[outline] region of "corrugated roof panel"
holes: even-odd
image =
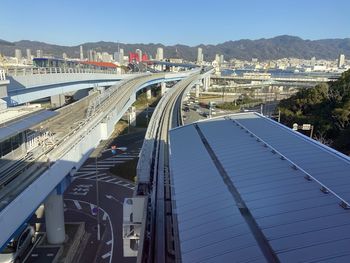
[[[321,145],[300,135],[300,134],[284,127],[271,120],[263,118],[260,118],[254,121],[251,119],[243,119],[241,118],[236,120],[252,132],[256,134],[261,138],[272,146],[279,149],[280,152],[290,158],[317,179],[321,180],[326,185],[332,186],[332,190],[336,192],[338,191],[333,175],[337,175],[337,181],[344,182],[349,181],[350,172],[350,159],[333,153]],[[342,192],[342,197],[350,202],[350,191],[347,193]],[[320,176],[318,171],[322,171],[322,174],[328,173],[328,176]],[[284,138],[284,140],[275,140],[276,136],[278,138]],[[307,157],[302,153],[307,152]],[[237,118],[232,115],[233,120]],[[294,150],[291,152],[290,147]]]
[[[232,258],[238,258],[237,262],[245,262],[258,259],[261,263],[266,261],[259,248],[256,241],[244,220],[231,194],[228,190],[211,160],[200,139],[196,135],[197,133],[193,127],[188,127],[185,129],[178,129],[171,132],[171,156],[171,170],[173,186],[173,198],[176,203],[176,210],[180,243],[182,255],[182,262],[232,262]],[[195,148],[188,149],[182,145],[196,144]],[[172,142],[181,138],[182,144],[172,143]],[[191,165],[191,169],[184,169],[184,167]]]
[[[302,222],[313,216],[313,209],[320,211],[332,205],[341,213],[343,209],[338,206],[339,200],[334,196],[321,193],[319,186],[316,182],[310,182],[304,179],[305,174],[301,171],[292,169],[291,164],[286,160],[281,160],[279,154],[273,154],[268,147],[263,147],[262,143],[257,141],[255,137],[251,137],[245,130],[238,127],[230,121],[221,121],[223,122],[199,123],[198,125],[221,163],[244,200],[252,198],[259,200],[255,194],[260,193],[261,202],[255,202],[254,206],[250,207],[251,201],[246,203],[252,214],[268,239],[273,249],[278,255],[285,249],[304,249],[309,246],[318,244],[318,238],[335,241],[348,238],[349,234],[342,234],[341,231],[333,232],[328,229],[324,229],[325,221],[311,229],[307,229],[307,224],[299,224],[300,232],[291,236],[289,225],[285,227],[279,220],[272,220],[279,217],[286,219],[291,223]],[[331,229],[335,230],[346,226],[348,218],[345,214],[339,213],[332,219],[337,219],[337,223]],[[316,154],[320,149],[308,149],[312,157],[311,161],[305,157],[303,164],[313,167]],[[298,196],[295,201],[289,199],[281,202],[279,193],[293,193]],[[323,167],[334,167],[339,159],[333,158],[324,161]],[[264,195],[272,190],[276,190],[272,196],[279,194],[274,198],[264,199]],[[269,228],[264,227],[264,217],[270,224]],[[274,226],[279,226],[279,232],[272,231]],[[231,153],[222,149],[232,148]],[[273,137],[274,131],[269,131],[269,135]],[[298,238],[302,238],[304,242],[297,242]],[[300,261],[307,257],[300,255]],[[257,120],[253,118],[247,121],[253,122]],[[295,262],[295,258],[290,258],[291,262]],[[239,122],[245,122],[241,117]],[[288,158],[288,153],[284,153]],[[347,178],[348,183],[350,178]]]
[[[246,127],[248,131],[238,126],[231,120],[220,118],[205,122],[199,122],[198,126],[202,135],[215,155],[215,162],[219,162],[256,222],[281,262],[338,262],[346,262],[350,262],[350,254],[348,240],[350,240],[350,230],[349,211],[340,207],[338,198],[331,194],[326,194],[320,191],[320,184],[305,179],[306,172],[292,167],[292,163],[273,152],[269,145],[265,148],[263,142],[257,140],[255,135],[262,139],[316,178],[338,193],[350,194],[346,186],[350,185],[349,160],[335,154],[329,150],[313,143],[278,125],[272,124],[266,119],[251,113],[231,116]],[[225,205],[225,194],[219,193],[220,183],[215,181],[214,177],[223,178],[218,172],[213,172],[214,160],[208,157],[208,150],[204,146],[193,126],[188,126],[171,131],[174,186],[176,193],[177,186],[182,186],[193,193],[183,197],[195,200],[201,196],[205,198],[199,207],[188,206],[183,218],[201,218],[202,226],[194,226],[196,231],[186,235],[187,243],[194,239],[198,242],[194,251],[188,249],[188,262],[216,262],[220,259],[228,260],[233,258],[247,262],[259,262],[260,259],[235,257],[226,251],[226,242],[222,243],[221,237],[237,239],[224,230],[236,228],[222,217],[218,217],[218,222],[223,222],[222,228],[215,224],[216,217],[210,213],[214,211],[234,217],[238,226],[247,227],[247,223],[243,220],[239,223],[239,213],[233,213],[229,204]],[[186,165],[191,165],[192,177],[197,173],[195,167],[200,166],[201,172],[207,176],[199,177],[198,189],[186,185],[186,170],[182,169],[183,182],[176,184],[176,165],[181,163],[181,158],[186,158]],[[216,206],[210,199],[222,200],[223,204]],[[202,158],[203,162],[198,163],[199,154],[208,158]],[[209,202],[207,212],[200,211],[206,208],[205,202]],[[188,162],[194,154],[195,163]],[[208,174],[202,169],[203,165],[209,170]],[[216,230],[216,235],[211,235],[212,228]],[[203,244],[208,250],[199,249]],[[210,178],[210,183],[205,183],[206,178]],[[203,190],[209,193],[200,193],[201,186]],[[249,242],[241,249],[247,249]],[[208,215],[209,220],[202,219]],[[228,190],[225,184],[222,189]],[[210,192],[216,195],[211,198]],[[191,184],[197,182],[190,179]],[[177,132],[178,136],[172,136]],[[174,147],[178,150],[173,152]]]

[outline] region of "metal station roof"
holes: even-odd
[[[346,209],[350,199],[350,158],[335,151],[256,113],[243,113],[200,122],[170,130],[170,159],[173,188],[174,211],[178,222],[178,234],[181,251],[182,262],[350,262],[350,210]]]
[[[57,112],[45,110],[40,111],[32,113],[25,116],[22,116],[20,119],[0,125],[0,142],[1,142],[19,133],[31,128],[32,127],[58,114]]]

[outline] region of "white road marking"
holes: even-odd
[[[81,210],[82,208],[78,200],[73,200],[74,203],[78,210]]]
[[[112,179],[106,180],[106,182],[111,182],[118,179],[114,178]]]
[[[79,171],[75,173],[75,175],[84,174],[92,174],[93,172]]]
[[[96,167],[83,167],[78,171],[87,172],[91,172],[96,171]]]
[[[117,163],[121,163],[132,159],[130,158],[124,158],[126,159],[122,158],[124,159],[107,159],[100,163],[102,164],[107,163],[105,164]]]
[[[106,176],[104,177],[99,177],[99,180],[103,181],[103,180],[111,178],[110,176]]]
[[[110,255],[109,263],[113,262],[112,261],[112,258],[114,246],[113,243],[114,245],[114,235],[113,226],[111,220],[109,216],[105,211],[105,210],[100,207],[99,208],[103,213],[107,214],[107,216],[109,224],[111,231],[112,238],[111,241],[112,241],[111,246],[111,251],[108,253],[110,253],[109,257]],[[66,199],[64,200],[74,201],[73,199]],[[88,204],[88,202],[82,201],[80,201],[80,202]],[[76,201],[78,200],[74,200]]]
[[[95,207],[95,205],[90,203],[90,210],[92,215],[96,215],[95,214],[93,211]]]
[[[48,253],[47,256],[50,257],[54,256],[54,254],[52,253]]]
[[[112,240],[108,240],[110,241],[106,242],[107,245],[110,245],[112,242]]]
[[[101,256],[103,258],[101,259],[106,259],[106,258],[111,256],[111,252],[109,252]]]
[[[103,160],[106,161],[114,161],[112,162],[119,161],[126,161],[135,159],[132,157],[119,157],[117,158],[113,157],[115,158],[110,158]]]
[[[106,220],[108,216],[107,213],[104,213],[102,219],[104,222]]]

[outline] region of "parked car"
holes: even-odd
[[[22,261],[25,256],[25,254],[29,247],[32,246],[35,240],[35,232],[33,227],[29,225],[21,232],[21,233],[18,237],[11,240],[0,254],[0,263],[18,263],[22,262]]]

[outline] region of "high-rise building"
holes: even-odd
[[[119,64],[123,64],[124,62],[124,51],[123,49],[119,49],[119,51],[114,53],[114,61],[118,62]]]
[[[138,61],[141,61],[142,59],[142,51],[140,49],[136,49],[135,53],[138,55]]]
[[[88,57],[88,61],[97,61],[97,58],[96,51],[92,49],[91,48],[88,52],[88,56],[86,57]]]
[[[36,57],[38,58],[42,58],[43,56],[43,51],[41,50],[37,50],[36,53]]]
[[[102,61],[105,62],[111,62],[113,60],[113,56],[106,52],[103,52],[101,56]]]
[[[80,60],[84,60],[83,47],[84,46],[80,46]]]
[[[342,68],[345,62],[345,55],[344,54],[340,54],[338,60],[338,68]]]
[[[219,65],[220,61],[220,56],[221,55],[217,54],[215,56],[215,60]]]
[[[27,64],[32,61],[31,49],[26,49],[26,54]]]
[[[18,62],[20,62],[22,59],[22,53],[20,49],[15,49],[15,56]]]
[[[102,61],[102,56],[101,52],[96,52],[96,56],[94,61]]]
[[[310,62],[310,66],[313,67],[315,66],[316,62],[316,57],[312,57]]]
[[[198,48],[197,59],[197,64],[202,64],[203,62],[203,55],[202,48]]]
[[[221,66],[224,62],[224,56],[222,53],[220,56],[220,64]]]
[[[120,48],[119,51],[119,61],[117,61],[121,64],[124,64],[124,49]]]
[[[160,60],[159,61],[164,59],[163,54],[163,48],[159,47],[158,46],[156,56],[156,60]]]
[[[65,61],[68,57],[66,53],[64,52],[63,51],[62,57]]]

